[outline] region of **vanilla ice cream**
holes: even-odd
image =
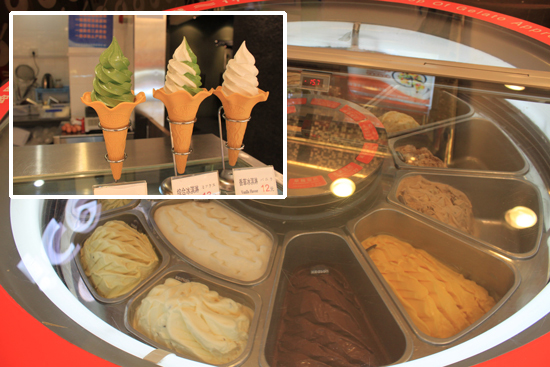
[[[213,201],[207,202],[187,201],[179,204],[161,206],[154,212],[154,220],[160,231],[169,242],[185,256],[205,267],[229,277],[244,281],[252,281],[261,277],[266,271],[272,249],[272,239],[264,231],[238,215]]]
[[[234,93],[239,93],[245,96],[254,96],[259,93],[257,76],[258,74],[258,70],[255,66],[255,57],[248,51],[244,40],[233,59],[229,61],[223,76],[224,81],[222,85],[222,91],[228,96]]]
[[[194,355],[207,363],[216,364],[228,363],[237,358],[243,351],[248,341],[250,324],[254,314],[251,309],[228,298],[223,297],[203,284],[195,282],[183,283],[170,277],[162,284],[155,286],[142,301],[135,314],[134,328],[148,337],[164,345],[169,349],[183,354]]]

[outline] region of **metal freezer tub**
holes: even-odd
[[[430,344],[437,345],[443,345],[451,343],[464,336],[480,325],[503,306],[519,286],[521,278],[512,261],[501,256],[497,256],[490,251],[455,237],[451,234],[440,230],[436,227],[418,220],[408,214],[389,208],[379,208],[363,217],[348,222],[347,229],[352,235],[364,257],[374,270],[379,280],[388,291],[413,330],[420,339]],[[486,289],[496,302],[495,306],[477,321],[453,336],[446,338],[436,338],[425,334],[415,325],[400,301],[361,244],[365,239],[381,234],[390,235],[410,244],[414,247],[425,251],[455,271]]]
[[[155,286],[163,284],[166,279],[173,278],[182,282],[196,282],[204,284],[211,290],[215,291],[222,296],[233,300],[252,309],[254,314],[250,324],[247,343],[242,353],[233,361],[219,365],[225,367],[233,367],[242,365],[250,355],[257,330],[262,306],[261,298],[257,293],[244,287],[240,287],[217,280],[207,275],[199,275],[199,273],[191,269],[187,269],[189,265],[179,261],[154,279],[144,288],[140,292],[135,294],[128,302],[125,309],[124,318],[125,326],[133,335],[149,344],[154,346],[162,350],[167,350],[168,347],[158,342],[151,339],[140,331],[135,326],[135,318],[136,312],[142,301]],[[171,350],[175,354],[184,358],[204,362],[193,354],[183,354],[182,352]]]
[[[77,268],[86,286],[97,301],[104,303],[117,303],[121,302],[137,291],[140,287],[166,267],[169,261],[170,256],[167,250],[159,242],[152,233],[148,226],[145,218],[141,212],[135,210],[131,210],[123,213],[107,215],[100,218],[95,227],[87,232],[74,232],[72,236],[71,243],[82,248],[85,242],[92,234],[94,229],[110,221],[117,220],[124,222],[141,233],[146,234],[154,249],[157,255],[159,262],[157,269],[148,277],[139,282],[130,292],[115,298],[107,298],[99,295],[92,283],[86,275],[81,262],[80,253],[74,258]]]
[[[264,274],[257,279],[250,281],[245,281],[233,278],[222,274],[201,264],[182,253],[174,244],[170,243],[162,233],[159,228],[154,218],[156,212],[161,206],[173,205],[190,201],[191,200],[166,200],[158,203],[154,203],[148,214],[149,220],[155,231],[160,238],[175,254],[189,263],[193,266],[201,270],[218,278],[241,285],[253,285],[264,281],[268,276],[273,266],[277,244],[277,235],[270,229],[252,219],[241,214],[219,200],[215,201],[217,204],[230,211],[235,215],[247,221],[268,236],[271,240],[272,246],[271,251]]]
[[[449,175],[426,173],[407,173],[399,172],[388,197],[389,202],[405,209],[459,234],[481,243],[509,257],[525,259],[534,256],[539,249],[543,223],[541,198],[536,186],[526,180],[515,178],[490,177],[475,175]],[[443,183],[461,191],[468,197],[472,205],[475,222],[475,232],[473,236],[469,234],[429,216],[416,211],[401,202],[397,196],[398,188],[401,182],[406,178],[421,175],[428,180],[434,182]],[[507,224],[505,218],[506,212],[518,206],[528,207],[537,215],[537,222],[530,228],[517,229]]]
[[[377,345],[374,349],[379,357],[383,359],[385,364],[391,364],[405,361],[410,357],[413,347],[410,337],[403,331],[403,320],[398,316],[398,312],[381,289],[369,278],[368,274],[372,274],[359,259],[361,255],[355,246],[349,243],[339,229],[332,232],[316,232],[300,233],[296,232],[287,234],[281,256],[283,260],[276,276],[269,309],[264,327],[264,332],[260,355],[260,365],[267,367],[272,365],[274,353],[278,343],[278,336],[283,304],[288,284],[288,277],[294,270],[303,266],[329,265],[343,274],[356,294],[371,326],[372,337],[377,339]]]
[[[479,118],[475,118],[456,122],[450,123],[417,132],[389,140],[390,149],[398,168],[403,169],[423,170],[442,173],[484,174],[514,176],[524,175],[528,171],[529,166],[523,155],[509,137],[505,134],[503,130],[491,121]],[[447,168],[415,166],[404,161],[396,149],[410,144],[418,148],[425,147],[433,154],[447,164]]]

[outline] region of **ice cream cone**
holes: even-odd
[[[222,101],[226,118],[237,120],[245,120],[250,117],[252,109],[256,104],[267,100],[269,93],[258,89],[259,93],[256,95],[251,97],[243,95],[239,93],[234,93],[229,96],[225,95],[220,85],[213,93]],[[247,125],[247,122],[234,122],[226,120],[227,140],[228,146],[231,148],[241,148]],[[232,167],[236,164],[238,158],[239,150],[229,149],[229,163]]]
[[[92,107],[97,113],[102,127],[108,129],[119,129],[128,126],[131,114],[135,107],[146,100],[145,94],[142,92],[135,96],[134,102],[123,102],[112,108],[107,107],[103,102],[97,101],[91,101],[91,92],[87,92],[81,97],[81,101],[88,106]],[[104,140],[106,145],[108,158],[112,161],[120,161],[124,159],[127,129],[114,132],[107,131],[103,131]],[[112,172],[113,177],[116,181],[120,180],[123,163],[110,163],[110,167]]]
[[[153,94],[154,98],[161,100],[164,104],[167,110],[169,119],[174,122],[180,122],[191,121],[195,119],[199,107],[203,100],[213,93],[205,89],[193,96],[189,92],[182,90],[172,93],[168,93],[162,88],[157,90],[153,89]],[[187,153],[189,151],[194,123],[182,125],[171,124],[170,128],[174,150],[177,153]],[[175,155],[177,173],[182,175],[185,171],[188,155]]]

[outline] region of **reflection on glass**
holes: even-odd
[[[45,181],[43,180],[38,180],[34,182],[34,186],[36,187],[40,187],[44,185]]]
[[[355,191],[356,187],[354,182],[349,179],[345,178],[341,178],[336,180],[331,184],[330,189],[333,194],[339,197],[348,197],[352,195]]]
[[[506,85],[504,86],[512,90],[518,91],[522,91],[526,88],[523,86],[510,85]]]
[[[533,226],[537,223],[537,215],[530,209],[526,207],[518,206],[512,209],[508,210],[505,214],[505,219],[508,224],[514,228],[519,229],[529,228]]]

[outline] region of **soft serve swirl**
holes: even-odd
[[[247,49],[244,41],[235,55],[234,59],[230,60],[227,65],[226,70],[223,75],[224,83],[223,81],[222,88],[223,92],[228,96],[234,93],[239,93],[245,96],[253,96],[258,94],[258,79],[257,81],[258,70],[255,66],[255,58]]]
[[[175,51],[172,58],[169,62],[164,88],[165,92],[170,93],[176,92],[184,89],[192,95],[199,93],[203,89],[200,88],[202,84],[200,76],[201,71],[197,63],[197,57],[190,48],[185,37],[184,38],[181,44]]]
[[[114,107],[123,102],[134,102],[134,96],[132,92],[131,77],[133,73],[128,68],[130,62],[123,54],[115,37],[114,36],[111,44],[100,56],[100,62],[95,69],[95,77],[93,83],[94,89],[91,94],[92,101],[100,101],[109,107]]]

